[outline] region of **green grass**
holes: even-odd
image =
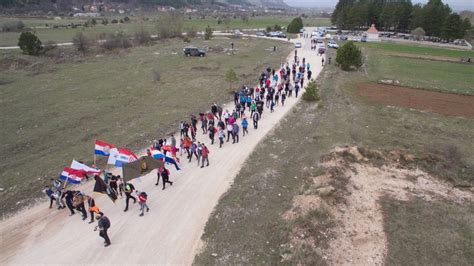
[[[83,31],[88,36],[95,39],[100,39],[100,35],[106,33],[112,33],[118,31],[122,31],[132,36],[139,29],[143,28],[152,34],[156,34],[157,31],[155,22],[156,16],[150,16],[148,21],[141,21],[136,17],[132,17],[131,22],[122,24],[109,24],[105,26],[100,23],[101,19],[97,18],[98,24],[94,27],[80,27],[75,29],[51,28],[44,28],[46,24],[50,25],[66,25],[72,23],[84,23],[88,19],[80,18],[67,18],[62,20],[42,19],[35,18],[33,19],[21,19],[28,27],[32,28],[43,42],[50,41],[59,42],[70,42],[76,33]],[[281,16],[264,16],[262,17],[250,17],[248,23],[239,18],[231,19],[228,25],[222,23],[217,25],[217,19],[210,17],[204,19],[193,17],[190,20],[187,16],[183,18],[183,23],[184,31],[193,27],[202,32],[208,25],[215,30],[245,29],[264,28],[277,24],[281,26],[287,26],[291,21],[293,17]],[[19,34],[18,32],[0,32],[0,46],[13,46],[17,45]],[[330,25],[330,20],[326,18],[309,18],[304,20],[304,26],[317,26]],[[0,17],[0,25],[9,21],[16,21],[19,19],[6,17]],[[113,19],[108,17],[109,22]]]
[[[373,81],[377,82],[383,79],[398,80],[404,86],[433,90],[474,95],[474,65],[463,64],[451,62],[438,61],[390,56],[371,52],[368,64],[369,68],[370,77]]]
[[[368,42],[364,43],[357,43],[358,46],[374,49],[387,51],[399,53],[406,53],[435,56],[452,57],[460,58],[465,57],[474,57],[474,51],[464,50],[458,50],[443,48],[439,48],[416,45],[405,44],[382,42]]]
[[[176,122],[198,111],[207,110],[212,102],[229,102],[228,85],[224,78],[227,68],[234,68],[239,78],[239,84],[253,84],[257,73],[268,66],[278,66],[292,49],[291,45],[271,40],[218,40],[205,41],[196,39],[191,42],[198,47],[213,46],[229,47],[232,41],[239,50],[234,56],[210,51],[206,57],[185,57],[182,53],[182,47],[189,45],[179,40],[164,41],[149,47],[141,47],[96,57],[101,51],[94,51],[86,58],[78,58],[57,64],[45,57],[28,57],[10,52],[0,60],[0,80],[8,83],[0,86],[2,137],[0,149],[0,187],[4,188],[0,210],[2,214],[17,208],[16,202],[23,206],[39,193],[42,186],[49,183],[47,177],[55,177],[74,158],[91,163],[93,156],[93,143],[96,138],[112,142],[135,151],[146,147],[150,142],[177,128]],[[19,62],[25,60],[33,65],[14,70],[16,63],[7,64],[10,59]],[[276,44],[280,48],[276,53],[265,50]],[[157,84],[154,80],[154,71],[159,71],[161,79]]]
[[[386,265],[471,265],[474,260],[474,204],[463,206],[448,202],[427,202],[420,199],[416,199],[406,202],[398,201],[387,197],[381,201],[384,214],[384,229],[387,234],[388,246],[388,252],[386,260]]]
[[[371,103],[357,94],[357,84],[368,82],[373,69],[369,68],[369,76],[365,75],[363,71],[343,72],[332,64],[326,66],[319,83],[321,101],[316,104],[303,102],[299,103],[292,112],[285,117],[273,132],[262,141],[246,162],[230,188],[220,200],[207,224],[202,239],[206,243],[204,251],[196,257],[194,262],[199,265],[220,264],[274,264],[281,263],[282,256],[290,255],[294,259],[286,262],[290,264],[313,265],[327,264],[320,252],[309,247],[295,248],[289,247],[292,231],[298,224],[282,220],[281,215],[291,208],[291,203],[294,196],[311,192],[312,178],[322,173],[318,163],[321,156],[326,154],[335,147],[347,145],[357,145],[373,149],[402,149],[414,154],[420,154],[437,149],[447,144],[457,147],[466,166],[462,167],[454,166],[443,170],[441,178],[445,178],[455,184],[462,183],[474,184],[474,151],[470,145],[466,145],[472,138],[474,120],[460,117],[449,117],[436,114]],[[470,253],[459,254],[458,261],[472,261]],[[438,246],[440,254],[447,254],[452,248],[448,246]],[[328,240],[322,240],[314,245],[319,249],[324,250]],[[449,214],[457,215],[454,220],[461,219],[462,209]],[[422,168],[432,172],[438,170],[431,165]],[[329,56],[335,58],[334,50],[329,50]],[[413,258],[410,264],[417,264],[417,259]],[[324,223],[324,218],[319,218],[319,223]],[[318,222],[318,217],[311,217]],[[396,255],[403,257],[403,252]],[[306,219],[308,223],[315,220]]]

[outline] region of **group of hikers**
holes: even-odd
[[[171,156],[178,161],[185,156],[190,164],[195,156],[198,167],[203,168],[209,166],[209,158],[210,150],[203,141],[198,141],[198,126],[200,122],[200,131],[210,139],[210,145],[214,145],[217,136],[219,149],[223,147],[226,142],[239,143],[240,135],[245,136],[249,133],[248,127],[251,120],[254,130],[258,129],[259,123],[263,115],[265,108],[272,112],[279,106],[284,106],[287,98],[292,97],[297,97],[304,86],[306,80],[310,80],[312,76],[311,66],[303,57],[300,61],[296,50],[292,62],[281,65],[279,71],[268,67],[259,76],[259,85],[255,87],[244,86],[234,92],[233,109],[224,109],[216,103],[212,104],[209,111],[190,116],[189,121],[180,121],[179,126],[179,145],[174,134],[169,135],[169,139],[164,138],[154,141],[152,146],[147,151],[147,156],[152,156],[152,151],[157,151],[167,156]],[[107,231],[110,226],[110,220],[98,208],[93,197],[78,190],[66,190],[66,183],[58,179],[52,179],[52,185],[46,187],[43,191],[50,199],[50,209],[55,201],[59,209],[68,208],[71,216],[78,212],[82,214],[82,220],[86,220],[89,212],[90,218],[89,223],[93,223],[95,217],[98,223],[95,229],[100,229],[100,235],[104,240],[104,247],[111,244]],[[125,196],[125,207],[124,212],[128,212],[130,199],[135,203],[139,202],[141,216],[150,210],[147,204],[147,194],[136,190],[132,183],[124,181],[120,175],[115,175],[103,170],[104,181],[108,189],[116,198]],[[157,170],[157,181],[154,185],[158,186],[161,178],[163,191],[167,184],[174,185],[170,180],[170,172],[164,165]]]

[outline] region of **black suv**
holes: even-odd
[[[183,50],[184,54],[187,56],[205,56],[206,52],[202,50],[195,47],[185,47]]]

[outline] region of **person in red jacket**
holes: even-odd
[[[202,144],[202,152],[201,150],[202,163],[201,168],[205,167],[204,166],[204,163],[206,160],[207,164],[206,166],[209,166],[209,161],[208,156],[210,152],[203,142]]]
[[[142,192],[138,193],[137,191],[138,197],[140,208],[140,212],[141,212],[139,216],[144,216],[144,213],[145,207],[147,212],[150,210],[146,202],[147,200],[147,194],[144,192]]]

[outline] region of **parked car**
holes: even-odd
[[[184,48],[183,51],[186,56],[201,56],[199,57],[205,56],[206,52],[205,51],[200,49],[196,47],[189,46]]]
[[[240,37],[244,35],[244,33],[243,33],[239,30],[235,30],[234,32],[234,36]]]
[[[297,43],[295,43],[295,48],[302,48],[302,44],[299,42]]]
[[[362,42],[367,42],[367,38],[368,37],[364,36],[359,40]]]
[[[257,36],[261,37],[266,36],[264,32],[256,32],[256,36]]]
[[[335,49],[338,49],[339,47],[339,45],[335,42],[329,42],[328,45],[328,47]]]
[[[317,50],[319,54],[324,54],[326,50],[325,46],[323,45],[325,44],[318,44],[317,46]]]
[[[344,41],[347,40],[348,40],[348,36],[346,35],[341,35],[339,39]]]

